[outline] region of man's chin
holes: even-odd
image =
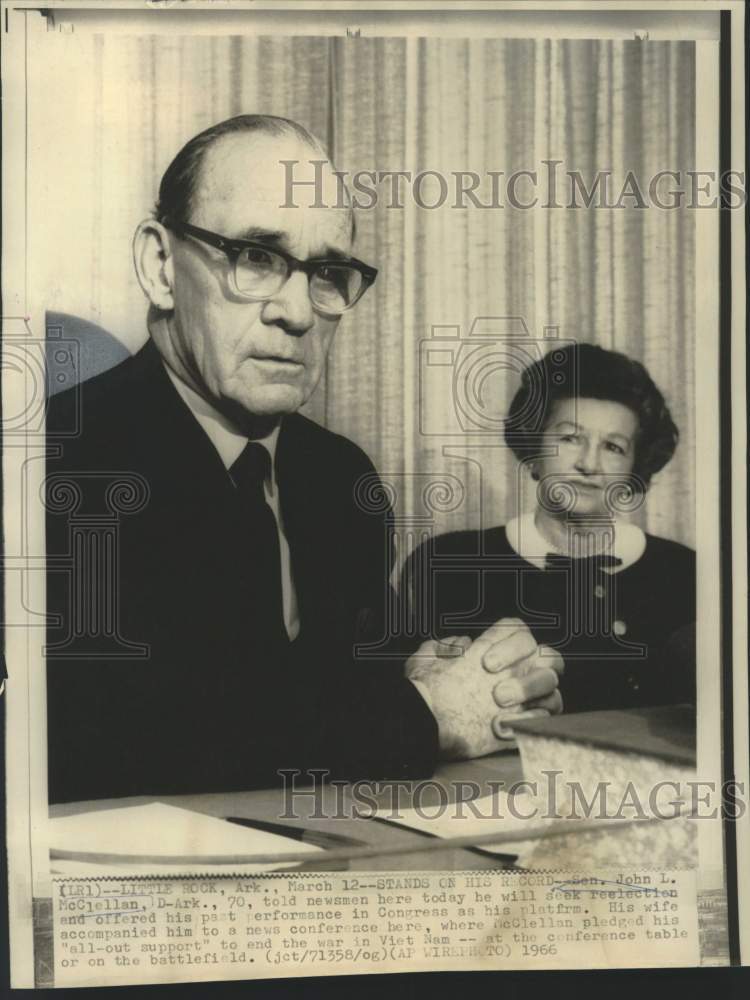
[[[264,387],[243,395],[230,401],[232,408],[248,416],[273,419],[277,419],[295,412],[303,405],[306,400],[304,395],[298,387],[278,384]]]

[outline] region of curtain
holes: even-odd
[[[572,338],[614,348],[642,361],[666,397],[682,436],[675,458],[654,481],[646,503],[634,516],[648,531],[694,543],[694,236],[691,209],[640,208],[632,196],[616,208],[568,208],[570,170],[590,189],[596,171],[608,170],[615,202],[630,170],[645,191],[657,170],[694,170],[695,48],[691,42],[496,39],[155,36],[51,36],[34,75],[39,82],[31,120],[31,138],[47,144],[71,181],[63,199],[54,184],[54,171],[41,171],[34,182],[45,210],[44,246],[75,248],[37,256],[46,308],[74,313],[102,325],[134,350],[143,341],[145,308],[127,249],[134,227],[153,205],[160,175],[180,145],[214,121],[245,111],[291,116],[326,141],[341,171],[433,171],[421,188],[423,205],[440,202],[438,173],[449,179],[449,195],[438,208],[420,207],[404,184],[401,207],[389,207],[391,187],[378,186],[378,206],[359,212],[356,255],[380,268],[376,285],[340,324],[325,377],[305,412],[364,447],[380,471],[395,507],[402,553],[431,532],[499,524],[530,502],[528,485],[502,440],[502,421],[523,361]],[[463,170],[481,175],[477,198],[488,205],[495,171],[504,207],[455,206],[455,175]],[[509,205],[504,185],[512,171],[537,171],[538,187],[522,176],[515,191],[520,201],[540,200],[534,209]],[[544,208],[554,160],[560,207]]]

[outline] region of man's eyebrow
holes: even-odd
[[[329,259],[345,261],[351,260],[351,255],[335,248],[325,247],[323,253],[315,256],[313,259]]]
[[[249,227],[237,238],[260,243],[270,247],[288,251],[286,245],[286,234],[282,231],[268,229],[260,227]],[[322,253],[314,255],[312,259],[330,259],[346,261],[351,259],[351,255],[338,249],[326,246]]]
[[[281,231],[267,229],[260,227],[250,227],[241,233],[237,238],[246,240],[277,245],[281,246],[284,240],[284,233]]]

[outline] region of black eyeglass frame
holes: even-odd
[[[347,266],[359,271],[362,277],[362,284],[355,298],[343,309],[335,311],[335,315],[348,311],[356,305],[377,277],[378,269],[356,258],[351,257],[311,258],[307,260],[301,260],[278,247],[273,247],[261,242],[227,237],[184,222],[165,219],[162,224],[179,234],[185,233],[223,252],[234,268],[241,253],[248,248],[275,254],[287,263],[288,273],[280,288],[294,271],[301,271],[306,275],[309,281],[321,266]],[[236,293],[251,301],[267,301],[277,293],[267,296],[250,296],[235,287]]]

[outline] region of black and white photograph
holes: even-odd
[[[725,966],[748,962],[750,914],[739,887],[748,862],[745,458],[743,5],[719,0],[701,5],[553,4],[148,4],[4,4],[3,344],[4,602],[7,830],[11,905],[10,944],[12,986],[106,986],[391,972]]]

